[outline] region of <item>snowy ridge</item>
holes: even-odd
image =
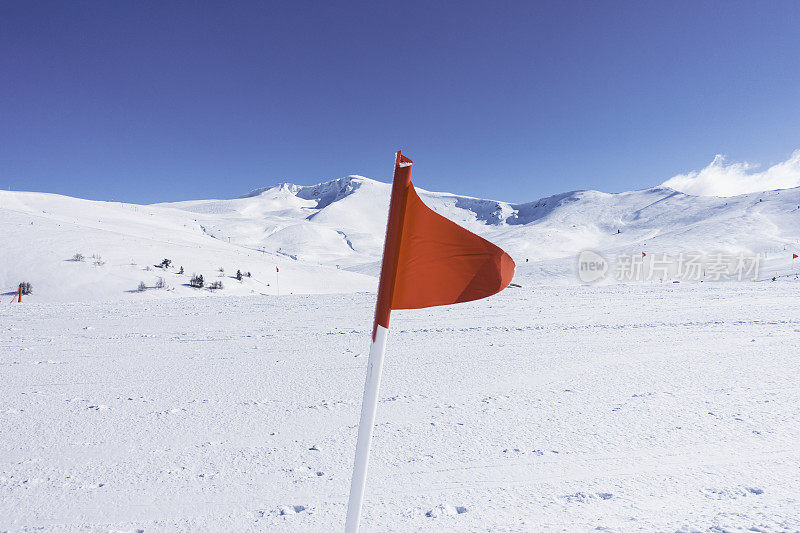
[[[274,190],[297,196],[298,198],[317,201],[316,208],[321,209],[332,203],[340,200],[356,191],[365,181],[374,181],[360,176],[353,175],[343,178],[337,179],[311,186],[301,186],[290,183],[281,183],[275,186],[256,189],[245,195],[239,198],[249,198],[256,197]]]
[[[187,270],[182,278],[170,271],[166,279],[173,291],[146,291],[146,295],[209,294],[186,286],[186,277],[195,271],[215,280],[222,266],[228,279],[236,270],[251,271],[261,285],[253,281],[227,283],[224,294],[276,292],[275,266],[286,268],[286,291],[304,293],[374,290],[382,248],[391,185],[359,176],[349,176],[309,186],[284,183],[256,190],[236,199],[191,201],[143,206],[123,203],[90,201],[50,194],[0,191],[0,230],[6,237],[6,258],[0,267],[0,289],[27,280],[39,288],[35,298],[69,301],[100,298],[143,297],[129,292],[141,282],[152,285],[164,272],[152,268],[165,257]],[[518,263],[518,280],[527,283],[575,283],[574,262],[579,251],[590,249],[604,254],[705,252],[756,253],[765,255],[765,275],[786,275],[798,272],[790,252],[800,250],[800,188],[755,193],[726,198],[688,195],[663,186],[613,194],[594,191],[572,191],[525,203],[510,203],[417,189],[427,206],[506,249]],[[104,263],[86,271],[67,260],[77,253],[102,256]]]

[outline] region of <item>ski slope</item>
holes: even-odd
[[[800,319],[789,311],[797,308],[800,284],[783,279],[773,283],[512,287],[485,301],[393,314],[378,410],[364,513],[366,531],[553,531],[783,532],[800,530],[800,409],[797,402]],[[0,306],[0,372],[5,393],[0,400],[0,531],[342,531],[374,305],[374,294],[266,296],[164,300]]]
[[[518,204],[421,191],[430,207],[507,249],[517,262],[516,285],[483,302],[393,314],[364,513],[365,525],[375,531],[799,531],[800,414],[796,400],[799,320],[792,316],[800,290],[797,282],[800,188],[722,198],[693,196],[660,187],[614,194],[583,190]],[[282,183],[235,199],[140,205],[84,200],[49,194],[0,191],[0,231],[4,244],[0,273],[0,373],[6,392],[0,403],[0,530],[95,531],[336,531],[344,519],[390,185],[353,176],[308,187]],[[766,258],[757,279],[734,283],[643,283],[579,285],[575,270],[577,253],[589,249],[607,255],[726,251],[760,254]],[[193,272],[225,285],[220,291],[188,287]],[[12,305],[11,292],[21,280],[32,283],[35,293]],[[157,267],[164,257],[173,260],[170,269]],[[253,276],[234,280],[237,269]],[[160,276],[167,288],[153,288]]]
[[[222,280],[224,288],[217,295],[300,293],[351,292],[375,290],[375,278],[314,263],[298,262],[285,255],[262,252],[209,236],[191,213],[165,207],[91,201],[49,194],[0,191],[0,233],[4,238],[3,260],[0,264],[0,289],[7,293],[23,280],[32,283],[34,291],[30,301],[55,302],[77,302],[213,295],[208,289],[195,289],[187,286],[193,273],[202,274],[207,284]],[[240,283],[233,278],[237,270],[252,273]],[[157,266],[165,258],[173,260],[173,268],[163,270]],[[153,289],[159,276],[164,279],[167,289]],[[142,281],[150,288],[142,293],[135,289]],[[77,252],[85,256],[84,262],[71,260]],[[185,274],[177,273],[182,265]]]
[[[10,293],[22,280],[34,284],[33,302],[96,301],[215,295],[276,294],[280,291],[297,294],[375,291],[390,191],[390,185],[355,175],[311,186],[283,184],[254,191],[240,198],[143,205],[83,200],[51,194],[0,191],[0,233],[3,237],[3,259],[0,265],[0,292]],[[787,189],[724,198],[688,195],[663,187],[613,194],[591,191],[569,192],[527,203],[513,204],[421,190],[422,199],[434,210],[505,248],[517,262],[517,282],[528,284],[574,284],[576,255],[587,248],[610,256],[626,253],[714,252],[763,254],[761,278],[794,276],[799,269],[791,254],[800,251],[800,189]],[[186,286],[192,273],[202,274],[207,282],[223,280],[223,291],[199,290]],[[153,288],[159,276],[169,289],[136,291],[139,282]],[[165,258],[172,259],[174,268],[165,271],[155,267]],[[253,275],[240,283],[232,278],[237,269]],[[84,262],[69,261],[77,252],[87,257]]]

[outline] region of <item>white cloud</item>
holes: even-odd
[[[688,194],[726,197],[761,191],[800,187],[800,150],[797,150],[785,161],[776,164],[762,171],[757,171],[758,165],[754,165],[747,162],[727,164],[723,155],[717,155],[711,163],[700,171],[694,171],[684,174],[677,175],[665,181],[662,185]]]

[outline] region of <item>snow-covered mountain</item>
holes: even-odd
[[[516,204],[420,190],[421,197],[431,208],[506,249],[516,259],[519,275],[545,282],[566,277],[573,281],[575,255],[586,248],[612,255],[640,251],[675,254],[685,252],[761,253],[782,263],[772,266],[792,270],[791,255],[782,252],[800,247],[800,189],[765,192],[726,198],[687,195],[668,188],[658,187],[644,190],[611,194],[594,191],[568,192],[527,203]],[[210,235],[245,246],[295,258],[301,261],[319,263],[377,276],[384,232],[390,185],[355,175],[308,187],[286,184],[256,190],[239,199],[186,202],[162,205],[193,213]]]
[[[0,263],[0,289],[10,290],[21,280],[32,282],[39,301],[67,301],[144,297],[135,290],[140,280],[151,287],[160,275],[172,290],[144,292],[150,296],[210,294],[186,286],[191,273],[202,273],[208,282],[222,280],[226,288],[217,294],[275,293],[279,291],[301,293],[374,291],[384,233],[390,185],[359,176],[350,176],[309,187],[285,183],[255,190],[237,199],[193,201],[147,205],[91,201],[49,194],[0,191],[0,232],[4,237],[3,259]],[[692,251],[766,254],[765,272],[783,274],[797,271],[790,252],[800,248],[800,188],[722,198],[687,195],[665,187],[613,194],[591,191],[568,192],[531,202],[516,204],[420,190],[421,197],[431,208],[506,249],[517,260],[519,281],[549,283],[574,282],[575,255],[586,248],[610,254],[635,252],[674,253]],[[172,260],[175,268],[164,270],[154,266],[166,257]],[[239,269],[253,276],[240,282],[230,278]],[[83,262],[70,260],[77,252],[87,257]]]
[[[517,204],[439,193],[420,191],[425,202],[436,211],[503,246],[518,260],[538,261],[565,257],[587,248],[610,251],[642,246],[656,247],[665,252],[714,248],[729,251],[770,251],[797,243],[800,220],[800,188],[723,198],[690,196],[667,188],[652,189],[614,194],[591,191],[568,192],[528,203]],[[284,184],[254,191],[236,200],[182,202],[163,205],[195,213],[212,236],[310,261],[339,264],[348,267],[376,262],[380,257],[390,185],[355,175],[308,187]]]

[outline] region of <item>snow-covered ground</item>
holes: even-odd
[[[800,408],[797,403],[800,320],[795,315],[800,290],[800,188],[722,198],[694,196],[660,187],[623,193],[571,192],[527,203],[509,203],[421,191],[430,207],[506,249],[517,260],[516,285],[487,300],[445,308],[394,313],[376,428],[364,520],[370,531],[800,531]],[[309,187],[281,183],[232,200],[205,200],[146,206],[84,200],[49,194],[0,191],[0,383],[0,530],[74,530],[337,531],[343,526],[390,185],[352,175]],[[704,265],[699,282],[671,283],[672,273],[633,284],[614,283],[614,270],[628,256],[652,269],[660,257],[694,252],[757,255],[761,269],[741,281],[715,283]],[[578,255],[607,260],[609,273],[597,286],[578,283]],[[225,286],[216,292],[187,286],[194,272]],[[11,304],[11,293],[21,281],[32,282],[35,293]],[[237,269],[253,276],[233,280]]]
[[[512,287],[490,299],[456,306],[393,313],[363,520],[369,531],[800,531],[800,413],[798,377],[800,319],[796,314],[800,283],[782,279],[774,282]],[[0,304],[0,530],[137,531],[337,531],[343,526],[375,294],[346,294],[181,298],[80,303]]]
[[[212,296],[208,288],[198,290],[188,286],[193,273],[204,275],[206,285],[221,280],[224,289],[215,293],[219,296],[256,294],[348,292],[375,290],[376,278],[311,262],[298,261],[285,255],[253,249],[222,238],[212,238],[191,213],[165,207],[91,201],[50,194],[0,191],[0,233],[3,249],[0,265],[0,303],[8,300],[6,294],[23,281],[31,282],[35,293],[28,299],[33,302],[91,302],[121,299],[147,300],[185,296]],[[252,274],[240,282],[234,279],[237,270]],[[157,268],[162,259],[171,259],[170,269]],[[158,278],[164,279],[165,289],[154,289]],[[140,282],[149,288],[143,292],[136,291]],[[77,254],[83,254],[83,261],[71,260]]]
[[[120,299],[145,300],[187,296],[212,296],[212,292],[187,286],[193,273],[202,274],[207,282],[223,281],[224,289],[215,295],[346,293],[375,290],[384,236],[390,185],[355,175],[310,186],[283,184],[254,191],[244,197],[227,200],[204,200],[145,206],[115,202],[90,201],[50,194],[0,191],[0,233],[2,244],[0,263],[0,301],[24,280],[34,286],[33,302],[94,302]],[[800,262],[791,256],[800,253],[800,188],[755,193],[726,198],[687,195],[665,187],[656,188],[612,194],[593,191],[570,192],[526,203],[509,203],[422,191],[420,196],[431,208],[502,247],[517,261],[520,284],[576,284],[575,259],[584,249],[604,253],[609,260],[621,254],[728,253],[761,256],[760,279],[798,274]],[[232,279],[238,269],[253,275],[240,283]],[[165,258],[172,260],[172,267],[165,270],[155,267]],[[152,290],[161,276],[168,289]],[[77,252],[86,257],[83,262],[70,260]],[[149,289],[143,292],[135,290],[141,282]]]

